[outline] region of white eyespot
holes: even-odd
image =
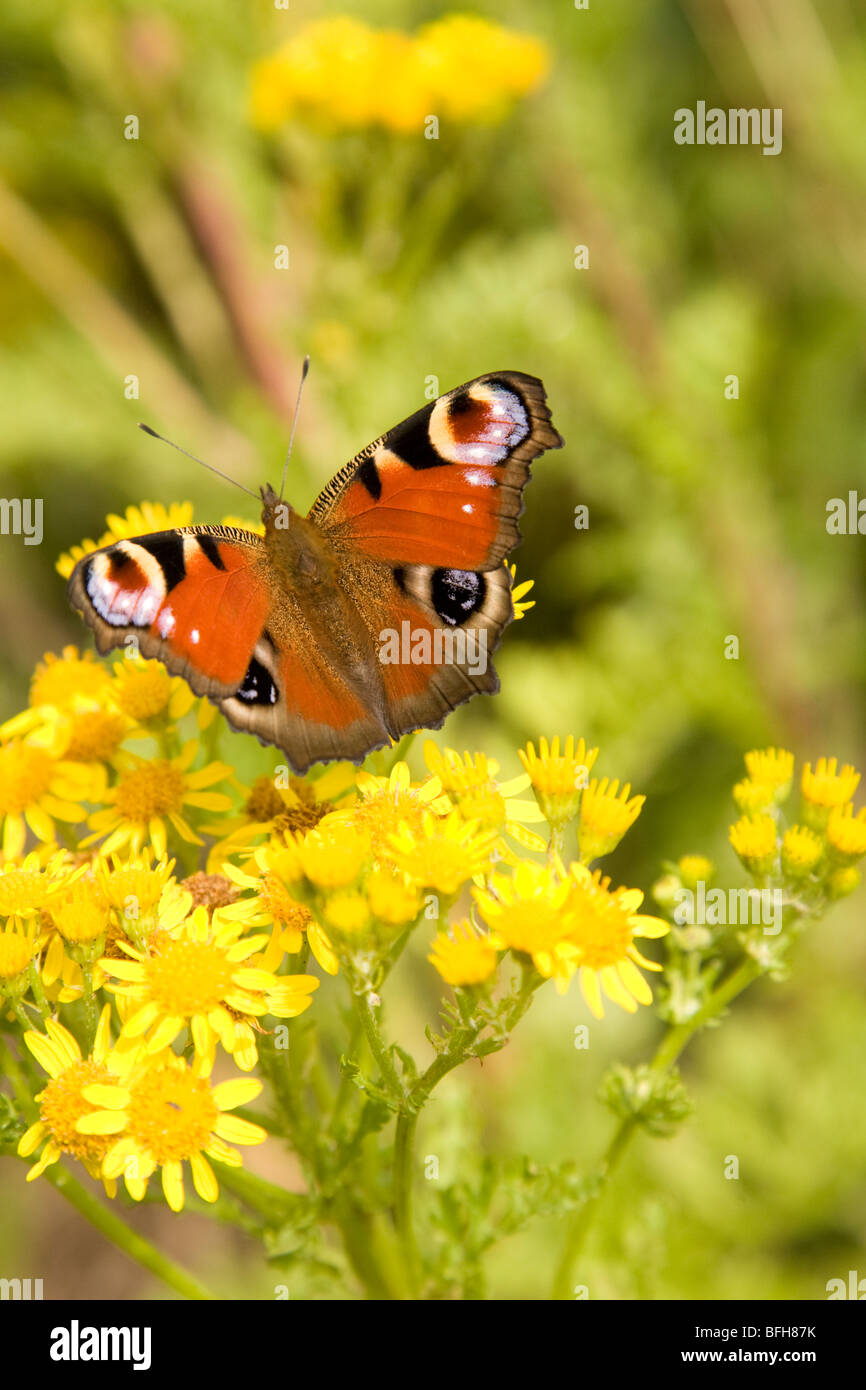
[[[157,627],[159,634],[163,639],[167,639],[174,633],[176,625],[176,620],[173,611],[167,605],[159,615],[157,622]]]
[[[470,391],[470,401],[477,407],[474,416],[470,416],[474,438],[461,442],[454,436],[450,412],[450,400],[446,397],[437,402],[430,416],[429,431],[431,442],[444,459],[454,463],[477,463],[488,467],[504,461],[511,450],[517,447],[530,434],[530,422],[526,409],[517,393],[502,386],[478,383]]]
[[[194,645],[199,643],[200,638],[200,634],[198,629],[195,628],[190,631],[189,637],[190,643]]]

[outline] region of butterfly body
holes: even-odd
[[[69,600],[93,629],[100,653],[130,643],[186,679],[196,693],[214,699],[233,725],[281,748],[297,772],[317,761],[354,760],[417,727],[438,727],[452,708],[474,694],[498,690],[496,674],[486,659],[514,614],[504,557],[520,540],[517,522],[531,458],[563,442],[552,427],[541,382],[517,372],[503,372],[481,377],[437,399],[362,451],[329,483],[305,517],[280,500],[270,487],[262,488],[264,536],[221,526],[193,526],[117,542],[80,560],[69,581]]]

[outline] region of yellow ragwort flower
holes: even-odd
[[[807,827],[796,825],[787,829],[782,839],[781,852],[782,871],[788,876],[794,878],[805,878],[818,866],[824,855],[824,846],[819,836]]]
[[[178,677],[172,677],[160,661],[128,657],[114,664],[113,697],[119,709],[135,722],[144,724],[163,717],[175,722],[191,709],[195,701],[195,696],[188,684]]]
[[[436,20],[420,29],[417,38],[421,69],[434,95],[433,112],[440,111],[457,122],[489,123],[501,120],[515,100],[533,91],[544,81],[550,66],[550,51],[542,41],[530,35],[518,33],[477,15],[453,14]]]
[[[50,917],[60,936],[71,945],[85,945],[97,941],[105,936],[109,923],[109,909],[98,883],[91,877],[83,877],[61,896],[52,901],[49,908]]]
[[[490,931],[489,943],[496,950],[507,949],[530,956],[536,968],[544,977],[556,979],[558,989],[565,987],[574,972],[578,948],[568,939],[569,923],[563,911],[572,891],[555,866],[521,860],[509,879],[500,873],[492,875],[489,888],[475,888],[473,892],[481,915]]]
[[[699,882],[703,882],[708,887],[715,875],[715,864],[705,856],[697,854],[689,854],[681,857],[677,862],[677,867],[682,885],[691,891],[695,891]]]
[[[536,604],[535,600],[527,600],[526,596],[534,588],[534,580],[526,580],[516,585],[516,565],[505,562],[506,568],[510,576],[512,586],[511,595],[515,620],[520,620]]]
[[[215,761],[194,772],[189,771],[199,749],[199,740],[194,738],[189,740],[176,758],[146,759],[129,753],[124,755],[116,785],[106,791],[102,799],[109,804],[91,816],[88,823],[93,833],[82,842],[85,847],[107,836],[100,849],[103,855],[126,846],[137,854],[149,839],[158,857],[165,858],[167,847],[166,820],[186,842],[201,844],[201,839],[191,828],[184,814],[186,807],[215,811],[229,810],[233,802],[226,794],[207,790],[231,774],[232,768]]]
[[[853,805],[849,803],[844,806],[837,806],[831,812],[826,832],[827,844],[833,859],[838,865],[847,866],[855,864],[866,852],[866,807],[860,809],[855,817]]]
[[[83,557],[120,539],[128,539],[191,524],[193,517],[192,503],[173,503],[167,508],[159,503],[142,502],[139,506],[129,506],[123,518],[112,513],[105,519],[108,529],[97,542],[86,539],[60,556],[56,564],[56,568],[65,580],[69,578],[76,563]]]
[[[804,764],[801,780],[802,806],[802,817],[806,824],[817,831],[822,832],[826,829],[833,809],[842,806],[851,801],[860,781],[860,775],[851,764],[846,764],[837,772],[837,759],[821,757],[817,761],[814,772],[810,763]]]
[[[772,816],[765,814],[752,816],[744,816],[729,829],[729,840],[744,866],[752,875],[759,876],[771,873],[775,867],[777,855],[777,830],[776,823]]]
[[[751,816],[761,813],[775,802],[775,789],[772,783],[754,781],[749,778],[744,778],[733,786],[733,798],[738,810],[745,816]]]
[[[370,859],[372,850],[369,834],[343,818],[342,813],[330,813],[308,834],[288,834],[276,840],[266,852],[266,863],[291,890],[302,887],[304,879],[314,890],[344,888],[357,880]]]
[[[139,922],[154,915],[167,886],[172,881],[175,859],[155,858],[152,849],[148,847],[123,861],[116,853],[99,857],[94,866],[94,872],[102,894],[110,908],[116,912],[121,921]]]
[[[586,862],[602,857],[613,851],[639,815],[646,798],[642,795],[630,796],[631,788],[629,783],[625,783],[620,791],[618,780],[593,779],[585,789],[581,800],[578,839],[581,857]]]
[[[789,795],[793,778],[794,756],[792,752],[772,747],[764,750],[753,750],[745,754],[745,761],[749,779],[754,783],[767,785],[772,788],[774,801],[780,805]]]
[[[652,991],[637,967],[660,972],[663,966],[644,957],[634,944],[635,938],[658,938],[668,933],[670,924],[659,918],[639,913],[644,896],[639,890],[620,888],[611,893],[608,878],[602,878],[600,869],[591,874],[583,864],[573,864],[570,869],[570,892],[565,909],[569,943],[577,949],[569,964],[580,969],[580,988],[592,1013],[599,1019],[603,1016],[603,995],[629,1012],[635,1012],[639,1004],[651,1004]]]
[[[242,1158],[232,1144],[258,1145],[268,1136],[261,1127],[225,1112],[251,1101],[261,1092],[262,1082],[253,1078],[237,1078],[212,1086],[201,1058],[197,1056],[191,1066],[173,1053],[164,1052],[155,1057],[143,1055],[121,1084],[96,1084],[84,1088],[86,1096],[99,1108],[78,1120],[78,1129],[107,1147],[102,1167],[103,1175],[110,1180],[123,1176],[128,1193],[135,1201],[143,1200],[150,1177],[159,1169],[166,1202],[175,1213],[184,1206],[184,1162],[189,1162],[195,1190],[204,1201],[213,1202],[218,1198],[218,1182],[207,1157],[237,1168]]]
[[[497,953],[490,943],[489,935],[481,931],[467,918],[451,925],[447,933],[440,932],[435,938],[428,958],[445,981],[452,986],[468,986],[483,983],[495,972],[498,961]]]
[[[334,763],[315,779],[290,776],[284,782],[282,768],[275,775],[258,777],[249,787],[238,788],[245,799],[240,815],[221,819],[219,823],[202,826],[202,831],[215,837],[217,842],[207,857],[209,872],[219,872],[227,859],[237,853],[253,854],[254,842],[270,836],[298,832],[305,833],[314,828],[322,818],[354,794],[356,769],[352,764]]]
[[[248,926],[270,927],[270,939],[261,959],[262,968],[274,970],[281,962],[284,954],[294,955],[302,951],[305,937],[315,959],[327,974],[338,974],[339,965],[329,939],[308,908],[292,897],[274,866],[279,864],[283,851],[278,844],[260,847],[245,871],[228,862],[223,865],[226,876],[241,889],[252,889],[255,896],[225,909],[223,914],[231,920],[248,901],[254,908],[253,915],[246,918]],[[292,858],[290,871],[294,872],[294,862]],[[258,869],[258,874],[253,874],[252,869]]]
[[[398,832],[402,824],[407,824],[412,831],[419,831],[426,812],[440,815],[447,814],[451,807],[448,798],[442,794],[442,784],[439,776],[431,775],[419,784],[412,784],[408,765],[403,761],[397,761],[388,777],[378,777],[363,770],[358,773],[356,779],[359,798],[356,804],[341,814],[343,818],[367,832],[375,855],[387,853],[390,837]]]
[[[35,671],[30,686],[30,705],[34,708],[46,706],[62,711],[71,711],[80,699],[96,704],[103,701],[111,689],[111,678],[105,667],[98,663],[92,650],[80,654],[77,647],[68,644],[59,656],[47,651]]]
[[[121,1038],[146,1038],[146,1051],[153,1054],[167,1047],[189,1026],[196,1053],[211,1070],[218,1041],[242,1065],[237,1053],[240,1042],[250,1067],[256,1063],[255,1048],[250,1058],[251,1034],[237,1025],[270,1013],[278,1017],[295,1017],[311,1004],[310,995],[320,983],[314,976],[279,976],[248,964],[250,958],[267,944],[267,936],[243,936],[244,922],[224,918],[219,908],[209,921],[206,907],[197,907],[189,918],[167,931],[160,932],[146,952],[124,943],[125,959],[104,957],[100,964],[105,973],[119,982],[109,987],[136,1007],[126,1015]]]
[[[395,867],[420,888],[426,887],[448,896],[456,893],[463,884],[488,870],[491,864],[496,841],[495,832],[478,828],[477,822],[466,822],[457,811],[446,817],[438,817],[426,811],[421,832],[413,832],[406,824],[391,839],[390,857]]]
[[[544,737],[539,739],[538,755],[532,742],[528,742],[525,749],[518,750],[518,755],[531,782],[539,808],[554,831],[559,831],[577,815],[583,790],[589,785],[589,775],[598,755],[598,748],[588,749],[584,739],[580,738],[576,744],[573,736],[569,735],[560,751],[560,739],[556,735],[550,744]]]
[[[364,884],[371,915],[385,926],[403,926],[415,921],[422,908],[421,896],[405,875],[394,871],[385,863],[375,863],[368,874]]]
[[[39,937],[34,922],[25,924],[11,919],[0,930],[0,997],[18,998],[27,990],[30,964],[34,961],[39,949]]]
[[[104,782],[92,774],[88,765],[58,759],[47,749],[25,740],[14,739],[0,748],[0,822],[2,826],[2,854],[7,861],[19,858],[24,853],[28,828],[38,840],[51,845],[55,840],[55,821],[77,824],[88,816],[84,803],[98,798]]]
[[[839,899],[849,895],[857,889],[861,882],[861,875],[860,870],[852,866],[836,868],[830,875],[827,881],[827,889],[829,896],[833,899]]]
[[[373,924],[372,914],[366,895],[356,887],[329,892],[319,910],[325,926],[338,935],[354,937],[366,932]]]
[[[545,78],[550,61],[547,47],[537,38],[517,33],[477,16],[450,15],[422,28],[415,37],[391,29],[375,30],[352,16],[338,15],[309,23],[275,53],[254,64],[251,76],[252,121],[261,129],[272,130],[296,117],[332,130],[380,126],[395,132],[418,132],[431,114],[457,123],[501,120],[515,100],[536,88]]]
[[[39,1104],[39,1120],[30,1126],[19,1141],[17,1153],[28,1158],[47,1140],[37,1161],[28,1171],[27,1181],[33,1181],[64,1154],[81,1162],[93,1178],[102,1177],[102,1162],[111,1142],[110,1136],[84,1133],[77,1127],[81,1119],[94,1113],[96,1107],[82,1094],[87,1086],[114,1084],[130,1064],[132,1056],[127,1049],[111,1049],[110,1028],[111,1005],[106,1004],[101,1012],[92,1053],[83,1059],[78,1043],[70,1032],[54,1020],[46,1020],[46,1034],[33,1031],[24,1033],[24,1043],[50,1078],[47,1086],[36,1098]],[[107,1183],[108,1191],[113,1195],[114,1183]]]
[[[10,863],[0,866],[0,916],[21,920],[39,916],[59,894],[63,893],[74,880],[85,873],[87,865],[73,866],[65,851],[61,850],[53,853],[44,861],[37,852],[31,852],[21,863]]]
[[[499,858],[513,864],[516,860],[503,835],[507,835],[524,848],[533,851],[544,851],[546,842],[527,828],[527,823],[537,823],[543,820],[543,815],[536,801],[521,798],[516,794],[529,787],[530,779],[526,772],[504,782],[497,781],[498,764],[483,753],[464,753],[462,757],[456,750],[449,748],[440,751],[433,740],[426,740],[423,751],[426,765],[465,820],[477,823],[480,828],[497,833],[496,851]]]

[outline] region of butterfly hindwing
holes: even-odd
[[[315,502],[309,516],[329,537],[359,547],[366,556],[399,565],[414,564],[469,570],[491,570],[521,541],[517,520],[531,461],[546,449],[561,446],[562,440],[551,424],[543,384],[535,377],[508,371],[484,375],[441,396],[363,450],[331,482]]]
[[[362,615],[377,662],[376,680],[381,682],[385,705],[383,720],[394,739],[418,727],[439,727],[451,709],[478,693],[495,693],[499,686],[491,658],[503,631],[512,618],[511,577],[504,563],[489,571],[470,571],[420,565],[393,566],[366,558],[362,563],[355,553],[338,571],[337,580]]]

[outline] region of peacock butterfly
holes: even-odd
[[[439,397],[361,451],[330,481],[305,517],[279,499],[270,486],[262,488],[264,536],[225,526],[188,526],[114,543],[79,560],[69,580],[68,600],[92,628],[101,654],[135,636],[140,648],[216,703],[233,726],[281,748],[295,771],[305,772],[314,761],[361,760],[367,753],[418,727],[440,727],[450,710],[477,693],[494,693],[500,685],[491,665],[473,658],[480,644],[493,650],[513,615],[510,575],[503,558],[521,541],[517,521],[532,459],[563,442],[553,426],[540,379],[507,370],[481,376]],[[402,659],[384,658],[385,638],[400,633]],[[475,639],[474,651],[445,643],[451,633]]]

